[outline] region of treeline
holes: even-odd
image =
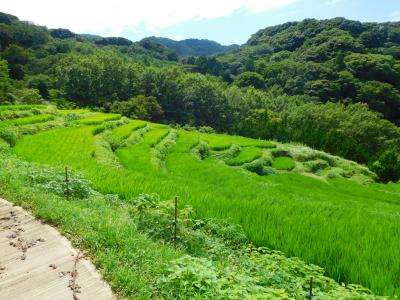
[[[371,103],[348,98],[345,102],[339,98],[322,96],[324,84],[330,84],[357,94],[362,90],[366,97],[376,97],[382,102],[380,107],[388,119],[397,118],[397,96],[398,60],[393,56],[383,56],[379,54],[367,54],[381,62],[371,69],[364,53],[346,54],[333,57],[329,63],[350,66],[352,70],[364,70],[364,75],[374,79],[363,81],[346,68],[339,72],[341,77],[327,82],[321,79],[311,80],[334,69],[324,63],[298,61],[284,53],[274,56],[257,55],[245,56],[254,60],[245,62],[238,73],[220,74],[218,68],[234,69],[234,62],[223,61],[242,56],[251,46],[228,55],[222,59],[213,57],[180,58],[163,46],[149,41],[131,44],[123,39],[114,38],[84,37],[64,29],[50,30],[27,23],[5,14],[0,14],[0,103],[33,103],[48,102],[63,107],[90,107],[109,112],[118,112],[127,116],[161,122],[199,126],[211,126],[221,132],[236,133],[247,136],[305,143],[319,149],[367,164],[385,181],[400,179],[400,129],[373,110]],[[390,89],[390,98],[378,97],[370,89],[380,89],[382,96]],[[357,81],[353,86],[351,80]]]
[[[366,103],[372,110],[382,113],[384,117],[396,124],[400,124],[400,23],[362,23],[341,18],[320,21],[309,19],[299,22],[292,22],[268,28],[261,30],[252,36],[247,43],[238,50],[228,54],[223,54],[216,57],[188,58],[186,62],[202,72],[219,76],[228,82],[232,82],[239,86],[252,86],[266,90],[278,85],[287,95],[309,95],[319,102]]]

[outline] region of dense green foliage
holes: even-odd
[[[3,13],[0,22],[0,103],[38,103],[49,101],[61,107],[88,106],[103,110],[154,121],[212,127],[221,132],[238,133],[245,136],[302,142],[316,148],[373,166],[379,166],[383,181],[398,181],[399,170],[384,170],[388,165],[380,161],[384,152],[399,153],[400,130],[393,123],[399,123],[400,105],[400,44],[398,23],[362,23],[339,18],[325,21],[307,20],[266,28],[253,35],[248,43],[233,52],[216,56],[179,57],[176,52],[151,39],[135,43],[116,37],[107,38],[75,34],[66,29],[48,30]],[[398,167],[399,157],[394,156],[394,166]]]
[[[392,265],[399,265],[398,217],[399,184],[373,184],[374,174],[366,168],[353,162],[299,145],[283,144],[234,136],[173,129],[165,125],[136,121],[117,120],[121,116],[90,112],[83,110],[52,111],[54,119],[35,124],[29,124],[25,121],[0,129],[5,135],[13,133],[11,151],[23,159],[60,168],[66,165],[82,174],[93,183],[93,188],[105,194],[116,194],[125,203],[143,193],[157,193],[165,200],[179,194],[181,204],[193,205],[197,217],[204,218],[230,219],[234,223],[242,226],[250,242],[258,246],[267,246],[324,267],[328,275],[341,282],[363,284],[379,294],[394,295],[398,290],[398,270]],[[217,294],[225,292],[220,284],[226,269],[207,261],[216,279],[206,290]],[[175,262],[186,274],[192,263],[197,271],[198,261],[189,259]],[[177,286],[176,270],[170,269],[168,290],[172,292]],[[38,183],[41,188],[49,188],[54,193],[58,193],[53,184],[44,184],[40,176]],[[159,240],[158,227],[149,233],[144,225],[141,229]],[[198,242],[183,247],[189,252],[197,248]],[[257,276],[250,267],[244,274],[251,277]],[[234,252],[236,256],[251,264],[242,253]],[[150,224],[161,222],[161,218],[155,218]],[[49,176],[57,183],[60,178]],[[114,255],[124,255],[124,250],[120,254],[114,251]],[[194,281],[202,279],[193,276]]]
[[[202,39],[203,40],[195,39],[187,39],[179,41],[175,41],[167,38],[155,37],[149,37],[142,40],[145,41],[149,41],[158,43],[168,48],[175,50],[179,55],[186,56],[200,56],[211,55],[220,52],[226,52],[231,51],[238,48],[238,45],[234,45],[224,46],[214,41]]]

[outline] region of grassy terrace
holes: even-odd
[[[0,112],[5,111],[21,111],[35,109],[45,109],[48,107],[45,105],[0,105]]]
[[[19,126],[33,124],[46,122],[54,119],[55,117],[52,115],[38,115],[36,116],[32,116],[19,118],[3,121],[0,122],[0,127],[13,126]]]
[[[86,118],[81,119],[76,121],[76,123],[86,125],[97,125],[101,124],[106,121],[110,121],[117,120],[121,118],[121,115],[117,114],[110,114],[100,113],[96,113]]]
[[[274,151],[282,151],[274,143],[235,136],[199,133],[180,130],[174,131],[166,125],[148,123],[141,121],[132,121],[109,132],[113,138],[119,141],[130,141],[105,154],[119,162],[122,167],[115,167],[103,163],[95,156],[100,150],[96,140],[107,134],[93,135],[94,126],[110,120],[116,120],[120,116],[97,113],[91,117],[77,121],[80,127],[56,128],[23,137],[11,151],[28,162],[35,162],[55,167],[68,166],[81,173],[93,183],[95,188],[104,194],[118,194],[122,199],[129,200],[142,193],[158,193],[164,200],[180,195],[181,205],[188,204],[192,205],[198,217],[207,218],[230,219],[233,223],[240,224],[251,242],[260,246],[266,246],[283,251],[290,256],[297,256],[306,261],[324,267],[328,275],[341,282],[363,284],[377,293],[391,295],[399,293],[400,261],[400,217],[400,184],[385,185],[373,183],[365,185],[343,178],[320,180],[295,172],[301,162],[295,160],[297,155],[283,156],[278,152],[273,158]],[[261,176],[237,166],[242,164],[264,159],[264,153],[271,153],[271,164],[267,167],[277,169],[279,174],[271,176]],[[225,161],[220,153],[230,152],[234,143],[240,147],[240,151]],[[192,151],[202,145],[205,155],[200,160]],[[160,168],[154,159],[155,155],[164,162],[165,168]],[[339,169],[345,161],[332,167],[327,166],[324,172],[331,168]]]

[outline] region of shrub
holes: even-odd
[[[247,170],[257,174],[260,175],[265,175],[264,160],[262,159],[258,159],[253,161],[252,162],[243,164],[242,167]]]
[[[92,132],[93,135],[97,135],[104,132],[106,128],[106,126],[104,125],[100,125],[102,126],[98,126],[93,129]]]
[[[13,147],[15,146],[19,136],[19,132],[18,132],[17,128],[16,128],[12,126],[8,126],[6,127],[0,128],[0,138],[7,142],[11,147]]]
[[[68,122],[78,120],[82,118],[83,116],[83,115],[75,113],[69,113],[64,116],[64,120]]]
[[[281,149],[277,149],[272,151],[271,152],[273,158],[282,157],[291,157],[290,152],[287,150]]]
[[[372,163],[371,168],[379,177],[382,182],[387,182],[391,181],[395,182],[400,179],[400,156],[398,151],[392,150],[388,150],[382,153],[375,162]]]
[[[28,169],[27,176],[32,184],[48,192],[55,194],[59,196],[64,196],[66,192],[65,171],[60,169],[55,169],[51,168],[43,169],[36,166],[29,166]],[[68,170],[69,184],[68,186],[70,198],[83,199],[87,198],[94,193],[90,186],[89,182],[77,173],[70,169]]]
[[[202,160],[209,156],[210,154],[210,150],[208,144],[203,141],[199,141],[199,143],[192,149],[192,153],[198,158],[201,160]]]
[[[211,134],[215,133],[215,129],[209,126],[200,126],[198,129],[199,132],[202,133],[207,133]]]
[[[275,170],[273,167],[271,167],[267,166],[263,168],[263,175],[272,175],[277,174],[276,168]]]
[[[0,152],[5,150],[9,149],[9,144],[7,142],[0,138]]]
[[[38,115],[41,114],[41,110],[37,108],[33,108],[29,111],[34,115]]]
[[[124,141],[121,141],[116,138],[112,135],[112,133],[107,131],[107,132],[104,136],[105,141],[109,144],[113,152],[114,152],[119,148],[125,145]]]
[[[304,165],[309,172],[315,173],[319,171],[323,170],[329,167],[329,163],[324,160],[320,159],[316,159],[318,160],[309,161],[305,162]]]

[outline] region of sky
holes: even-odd
[[[290,21],[298,21],[308,18],[325,19],[339,16],[354,20],[373,22],[400,21],[400,0],[226,0],[78,0],[0,0],[0,11],[15,15],[21,19],[30,21],[51,28],[67,28],[77,33],[89,33],[104,36],[120,36],[136,41],[149,36],[160,36],[179,40],[189,38],[210,39],[226,45],[245,43],[251,35],[260,29]]]

